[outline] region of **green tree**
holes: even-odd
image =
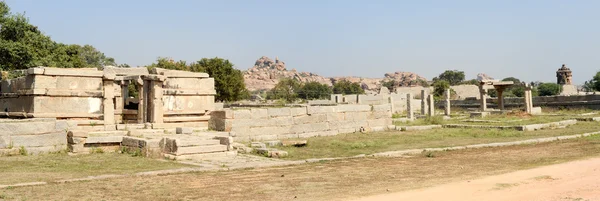
[[[450,85],[457,85],[464,81],[465,79],[465,74],[463,71],[453,70],[447,70],[441,74],[436,78],[434,78],[434,82],[436,82],[438,80],[443,80],[447,81]]]
[[[80,48],[79,54],[86,63],[88,68],[89,67],[97,67],[110,66],[114,66],[118,65],[115,62],[114,58],[109,57],[105,56],[105,54],[97,50],[97,49],[90,45],[85,45]]]
[[[361,87],[360,83],[355,82],[351,82],[347,80],[339,80],[341,81],[337,81],[333,86],[333,93],[336,94],[364,94],[364,91]]]
[[[85,49],[78,45],[69,45],[55,42],[49,37],[45,35],[35,26],[30,24],[28,18],[23,14],[14,14],[10,13],[10,9],[4,1],[0,1],[0,69],[5,70],[25,69],[31,67],[40,66],[44,66],[68,68],[77,68],[89,66],[85,58],[95,55],[103,55],[93,47],[88,45]],[[103,58],[114,63],[114,59],[104,56]],[[91,54],[81,54],[87,50],[96,50],[87,53]]]
[[[520,80],[516,78],[512,77],[509,77],[505,78],[501,81],[511,81],[515,84],[514,85],[506,89],[505,90],[503,95],[506,97],[524,97],[525,91],[525,84]]]
[[[175,62],[172,60],[168,58],[164,57],[159,57],[155,63],[150,64],[152,65],[146,66],[150,69],[155,68],[160,68],[172,70],[178,70],[196,72],[205,72],[204,69],[196,68],[193,70],[187,65],[186,61],[182,61],[182,60]],[[199,66],[196,63],[195,66]]]
[[[434,90],[433,95],[439,98],[441,97],[444,97],[445,91],[450,88],[450,85],[448,81],[444,80],[439,80],[433,84]]]
[[[389,80],[387,81],[381,81],[382,87],[386,87],[391,92],[393,92],[396,85],[396,81],[394,80]]]
[[[332,90],[328,85],[319,83],[320,82],[311,81],[313,82],[309,82],[302,84],[302,85],[299,89],[298,94],[300,98],[309,100],[318,99],[327,99],[331,98]]]
[[[589,92],[594,91],[600,91],[600,71],[598,71],[591,80],[585,82],[583,86],[585,91]]]
[[[282,78],[276,85],[267,95],[267,99],[283,99],[287,101],[288,102],[294,102],[298,97],[298,90],[299,92],[301,86],[300,82],[294,79],[288,78]]]
[[[560,94],[561,90],[562,90],[560,85],[555,83],[541,83],[537,88],[540,97],[541,96],[552,96]]]
[[[240,70],[233,68],[234,65],[228,60],[216,57],[214,58],[203,58],[195,64],[192,64],[189,69],[194,72],[205,72],[215,79],[215,83],[216,93],[215,99],[221,101],[235,101],[243,99],[249,97],[249,93],[246,88],[242,72]]]
[[[470,79],[472,80],[467,80],[460,83],[462,85],[478,85],[479,87],[480,83],[477,79]]]

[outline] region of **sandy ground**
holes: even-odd
[[[365,197],[355,201],[391,201],[406,200],[417,201],[442,200],[449,201],[453,200],[468,201],[478,201],[482,200],[493,201],[502,201],[506,200],[515,201],[519,200],[528,201],[561,201],[565,200],[580,201],[593,201],[600,200],[600,157],[588,160],[578,161],[526,170],[488,177],[471,181],[464,181],[442,185],[434,187],[409,191]]]

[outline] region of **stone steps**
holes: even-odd
[[[218,144],[220,145],[210,145],[202,146],[182,147],[178,147],[175,152],[170,152],[167,154],[172,154],[177,156],[184,155],[201,154],[219,152],[224,152],[228,151],[227,147],[226,145],[222,145]]]
[[[208,153],[200,154],[182,155],[164,154],[164,157],[171,160],[198,160],[209,159],[220,158],[236,156],[237,155],[237,151],[223,151],[225,152],[220,152]]]

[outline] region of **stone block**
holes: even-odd
[[[542,114],[542,108],[540,107],[532,107],[532,109],[531,114],[534,115],[538,115]]]
[[[337,112],[336,111],[336,107],[338,106],[307,106],[307,114],[311,115],[314,114],[331,113]]]
[[[52,133],[45,134],[29,135],[15,135],[11,136],[11,142],[14,147],[21,147],[19,146],[28,147],[43,147],[59,145],[67,145],[67,136],[65,131],[59,131]]]
[[[39,75],[44,74],[44,68],[40,68],[34,67],[35,68],[31,68],[27,69],[27,74],[32,75]]]
[[[193,132],[193,128],[189,127],[177,127],[176,130],[176,134],[192,134]]]
[[[250,134],[250,127],[243,127],[239,126],[241,127],[232,127],[229,133],[230,133],[230,136],[234,137],[245,136],[249,136]]]
[[[251,118],[254,119],[267,119],[269,117],[268,110],[266,109],[252,109],[250,110],[251,114]]]
[[[338,133],[354,133],[358,130],[357,129],[353,128],[346,128],[344,129],[338,129]]]
[[[50,132],[57,131],[55,121],[30,121],[24,120],[22,121],[18,120],[13,121],[0,122],[0,130],[3,135],[28,135],[44,133]]]
[[[374,111],[376,112],[371,112],[368,118],[370,119],[374,119],[391,118],[392,116],[392,115],[391,111]]]
[[[298,134],[298,137],[301,138],[305,138],[318,137],[319,135],[319,133],[315,132],[312,132],[308,133],[304,133]]]
[[[390,111],[391,113],[391,106],[388,104],[383,104],[381,105],[373,105],[372,107],[374,112],[386,112]]]
[[[292,107],[291,109],[290,107],[291,113],[291,115],[295,117],[296,116],[300,116],[309,114],[307,112],[307,107]]]
[[[96,69],[86,68],[82,69],[64,68],[51,68],[45,67],[44,70],[44,75],[53,76],[67,76],[88,77],[103,77],[103,71],[99,71]]]
[[[392,124],[392,120],[390,119],[377,119],[373,120],[368,120],[368,126],[372,128],[375,127],[381,127],[385,128]]]
[[[86,140],[86,144],[96,144],[113,143],[121,143],[123,139],[123,136],[104,136],[102,137],[88,137]]]
[[[270,134],[272,135],[255,135],[249,136],[251,141],[259,141],[276,140],[278,136],[279,135],[274,134]]]
[[[268,127],[258,127],[250,128],[248,133],[245,134],[247,136],[269,135],[275,135],[286,134],[290,134],[290,130],[291,126],[272,126]],[[276,137],[272,139],[274,140],[277,138]],[[243,137],[245,135],[243,134],[242,134]]]
[[[236,119],[250,119],[252,118],[252,114],[250,110],[245,109],[242,109],[238,110],[232,110],[233,112],[233,118]]]
[[[299,116],[293,117],[293,120],[294,124],[301,124],[316,123],[323,122],[327,121],[327,115],[325,114],[315,114],[311,115]]]
[[[299,134],[302,133],[307,133],[311,132],[324,131],[329,130],[329,124],[327,123],[313,123],[311,124],[303,124],[293,125],[291,128],[290,132]]]
[[[286,139],[297,138],[299,137],[298,134],[281,134],[277,136],[277,139]]]
[[[271,147],[275,146],[279,146],[282,145],[282,141],[278,140],[269,140],[271,141],[266,141],[263,143],[267,146]]]
[[[490,115],[490,112],[471,112],[470,114],[470,118],[482,118]]]
[[[37,155],[41,154],[54,153],[64,151],[68,149],[68,147],[66,144],[62,144],[62,145],[49,146],[39,147],[25,147],[25,149],[29,155]]]
[[[0,135],[0,149],[4,149],[9,147],[13,145],[12,144],[10,140],[10,136],[6,135]]]
[[[252,142],[250,146],[252,148],[258,149],[262,148],[266,148],[266,144],[261,142]]]
[[[338,105],[336,111],[339,112],[368,112],[372,110],[372,107],[369,105],[358,105],[348,104],[346,105]]]
[[[268,115],[271,117],[286,117],[291,116],[291,112],[290,108],[286,107],[281,107],[283,108],[268,108]]]
[[[357,129],[361,127],[366,127],[368,126],[368,122],[366,120],[362,121],[351,121],[347,120],[345,121],[329,122],[329,125],[331,130],[348,129],[352,128],[353,129]]]
[[[346,112],[345,115],[345,120],[354,120],[352,121],[361,120],[367,120],[369,115],[369,112]]]
[[[306,140],[283,140],[282,142],[281,140],[281,145],[284,146],[294,146],[299,147],[306,146],[308,141]]]
[[[337,113],[326,113],[327,117],[327,121],[331,122],[334,121],[344,121],[345,119],[345,114],[343,113],[339,113],[335,112]]]

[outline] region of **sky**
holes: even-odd
[[[170,57],[176,60],[196,61],[208,57],[228,58],[239,70],[247,70],[260,56],[276,57],[285,62],[288,69],[311,72],[324,76],[340,76],[383,77],[385,73],[400,71],[416,73],[430,79],[447,70],[463,70],[468,79],[474,79],[478,73],[485,73],[495,78],[515,77],[527,81],[556,82],[556,70],[565,64],[573,70],[573,82],[578,85],[589,79],[600,69],[600,27],[598,23],[600,16],[600,1],[587,0],[437,0],[404,1],[400,0],[301,0],[291,1],[269,0],[223,0],[217,1],[191,0],[163,1],[153,0],[52,0],[5,0],[14,12],[25,13],[32,23],[57,42],[92,45],[118,62],[136,66],[149,65],[159,57]]]

